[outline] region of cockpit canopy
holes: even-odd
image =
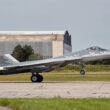
[[[107,49],[104,49],[97,46],[92,46],[94,47],[87,48],[87,50],[92,51],[107,51]]]

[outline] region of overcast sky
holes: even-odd
[[[86,48],[92,46],[100,46],[106,48],[110,48],[110,0],[0,0],[0,31],[10,31],[15,30],[22,31],[26,30],[33,31],[37,31],[42,30],[40,31],[47,30],[68,30],[72,36],[72,45],[73,51],[75,51]]]

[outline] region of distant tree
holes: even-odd
[[[38,54],[34,54],[30,55],[28,59],[29,61],[34,60],[42,60],[43,58],[43,56],[41,56]]]
[[[24,54],[23,49],[21,45],[17,45],[14,49],[12,53],[12,56],[16,58],[16,59],[20,61],[24,61]]]
[[[105,65],[110,65],[110,59],[105,59],[107,60],[103,60],[102,63]]]
[[[88,62],[85,64],[97,65],[97,64],[102,65],[100,64],[105,65],[110,65],[110,59],[104,59],[106,60],[96,61]]]
[[[17,45],[14,49],[12,53],[12,56],[16,58],[16,59],[20,61],[24,61],[28,60],[28,57],[33,54],[34,54],[34,51],[30,45],[26,45],[22,47],[21,45]]]
[[[28,60],[29,56],[34,54],[34,51],[30,45],[25,45],[23,48],[24,55],[24,59],[27,60]]]

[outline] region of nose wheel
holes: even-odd
[[[42,82],[43,80],[43,76],[38,74],[37,72],[36,74],[32,74],[31,79],[32,82]]]
[[[81,75],[85,75],[85,70],[81,70],[80,73]]]
[[[85,75],[85,71],[84,64],[81,64],[82,70],[80,72],[81,75]]]

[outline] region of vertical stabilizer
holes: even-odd
[[[3,66],[13,65],[19,63],[19,61],[17,60],[9,54],[4,54],[6,55],[0,56],[0,67]]]

